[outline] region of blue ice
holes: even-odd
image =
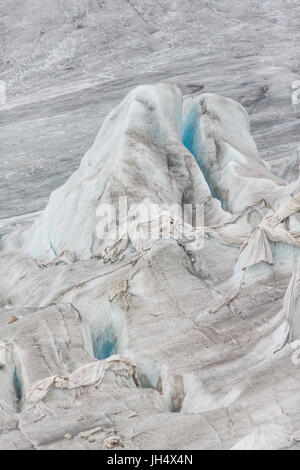
[[[94,339],[93,344],[94,354],[95,358],[99,360],[108,358],[112,355],[116,354],[117,350],[116,339],[113,333],[113,331],[111,327],[107,327],[104,331],[102,335]]]

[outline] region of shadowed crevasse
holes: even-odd
[[[107,327],[104,331],[102,335],[98,336],[93,339],[93,347],[94,355],[96,359],[101,360],[105,359],[117,353],[117,339],[113,331],[112,327]]]
[[[224,200],[220,196],[217,192],[211,180],[208,172],[205,168],[201,160],[202,146],[201,137],[201,133],[199,129],[199,123],[200,117],[196,106],[192,106],[188,113],[185,117],[183,122],[182,137],[182,141],[185,147],[191,152],[195,159],[209,187],[212,197],[220,201],[223,209],[226,209]]]
[[[16,394],[17,400],[20,402],[22,399],[22,388],[20,380],[18,376],[16,366],[14,369],[13,378],[14,386]]]

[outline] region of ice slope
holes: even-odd
[[[112,204],[117,210],[120,197],[127,196],[128,210],[135,204],[156,204],[162,209],[169,210],[172,204],[193,203],[205,203],[213,208],[207,210],[208,221],[213,224],[226,217],[218,201],[212,200],[209,189],[191,154],[181,141],[182,125],[181,109],[182,105],[182,97],[178,88],[164,83],[152,86],[141,86],[130,92],[120,105],[108,115],[93,145],[83,159],[79,168],[64,185],[53,193],[43,214],[24,235],[24,249],[34,257],[44,261],[50,261],[58,254],[65,250],[69,250],[79,259],[87,259],[101,254],[101,242],[96,233],[97,226],[100,222],[100,216],[97,212],[98,207],[105,204]]]
[[[260,158],[249,132],[248,119],[244,110],[235,102],[213,95],[196,97],[196,110],[202,99],[214,109],[221,146],[226,139],[230,144],[220,156],[219,167],[209,166],[215,157],[208,132],[202,152],[188,144],[192,140],[197,145],[199,133],[207,131],[205,114],[189,122],[192,138],[187,140],[181,93],[175,86],[160,84],[135,88],[108,116],[93,145],[72,177],[50,199],[47,208],[31,226],[2,238],[0,248],[0,378],[0,396],[1,448],[72,449],[104,449],[108,438],[116,436],[116,449],[122,445],[127,449],[230,449],[234,447],[287,447],[299,431],[300,403],[298,393],[300,374],[293,348],[299,331],[293,308],[299,298],[292,288],[298,276],[297,269],[287,291],[293,267],[299,256],[299,247],[281,242],[272,242],[273,264],[262,262],[248,268],[233,297],[223,302],[235,275],[239,249],[272,209],[254,201],[253,174],[250,170],[248,192],[244,191],[247,174],[238,171],[229,176],[226,164],[228,155],[236,156],[235,147],[239,148],[240,164],[246,172],[253,160],[257,173],[269,183],[271,196],[279,194],[276,204],[286,199],[287,188],[297,189],[296,182],[289,183],[273,177]],[[146,247],[117,241],[117,251],[96,237],[98,202],[117,204],[119,195],[127,195],[130,203],[155,202],[166,212],[166,204],[203,203],[205,227],[201,235],[205,237],[202,249],[193,249],[187,240],[176,238],[158,239]],[[232,177],[241,190],[235,194],[234,208],[243,210],[234,214],[223,209],[206,181],[217,183],[227,171],[224,185]],[[297,197],[288,216],[273,215],[282,229],[287,231],[289,223],[298,231]],[[89,442],[82,434],[96,427],[95,441]],[[223,199],[229,207],[232,200],[221,186]],[[202,157],[206,159],[207,171],[202,173]],[[227,123],[228,115],[237,135]],[[273,439],[268,432],[279,432]],[[102,243],[108,250],[102,255]],[[284,307],[280,304],[285,295]]]

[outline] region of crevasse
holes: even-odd
[[[107,327],[104,331],[103,334],[93,339],[93,345],[94,355],[96,359],[101,360],[108,358],[112,355],[116,354],[117,350],[117,340],[111,327]]]
[[[21,383],[18,376],[16,366],[14,369],[13,378],[16,395],[18,401],[20,401],[22,398],[22,388]]]
[[[224,200],[220,197],[215,188],[211,180],[208,172],[205,168],[201,160],[202,148],[201,133],[199,130],[199,122],[200,118],[199,114],[198,107],[194,105],[190,109],[186,115],[183,120],[182,131],[182,141],[185,147],[191,152],[195,159],[209,187],[212,197],[219,200],[223,208],[225,209],[225,204]]]

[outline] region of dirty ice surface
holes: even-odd
[[[7,83],[7,104],[0,108],[0,390],[0,449],[100,449],[110,447],[130,449],[295,449],[299,447],[299,298],[300,197],[299,178],[299,108],[293,98],[293,84],[300,79],[298,1],[190,1],[75,1],[45,2],[30,0],[21,4],[13,0],[0,11],[0,79]],[[160,225],[168,238],[145,242],[143,235],[148,231],[148,220],[135,215],[128,227],[128,236],[112,241],[108,233],[99,239],[99,203],[117,205],[119,196],[127,196],[130,204],[156,204],[159,209],[153,227]],[[202,228],[182,224],[167,211],[171,204],[203,204],[204,219]]]

